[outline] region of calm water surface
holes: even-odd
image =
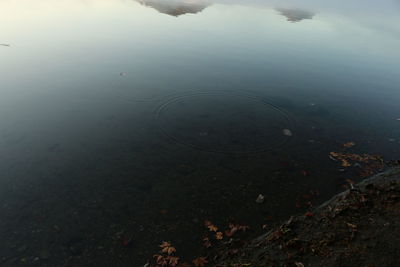
[[[100,0],[53,1],[49,0],[0,0],[0,196],[0,266],[142,266],[158,252],[161,241],[172,241],[182,259],[188,261],[207,252],[200,246],[204,231],[203,220],[209,220],[222,227],[231,221],[251,225],[250,237],[263,233],[262,225],[276,222],[306,209],[295,207],[305,193],[319,191],[319,196],[312,200],[316,205],[341,190],[346,179],[359,180],[352,170],[340,170],[340,164],[329,159],[329,151],[343,151],[343,143],[351,141],[357,144],[349,151],[356,153],[382,154],[387,159],[400,159],[400,1],[332,1],[328,4],[317,1],[224,1]],[[254,201],[260,193],[266,197],[263,204]]]

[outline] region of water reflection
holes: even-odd
[[[399,155],[400,141],[400,91],[399,14],[392,1],[342,0],[327,2],[316,1],[216,0],[207,6],[207,1],[117,0],[0,0],[1,47],[0,52],[0,204],[0,266],[12,267],[40,265],[34,259],[43,254],[48,266],[115,266],[143,266],[158,249],[159,241],[166,240],[176,243],[180,253],[201,255],[202,220],[234,218],[253,225],[253,229],[261,229],[260,222],[270,215],[283,219],[296,209],[294,199],[307,190],[320,188],[323,196],[328,198],[342,181],[336,165],[328,158],[328,153],[342,147],[342,142],[355,141],[357,151],[383,153],[388,157]],[[267,197],[261,206],[254,201],[260,193]],[[303,21],[294,25],[287,22],[283,15],[290,21]],[[312,19],[312,23],[304,23],[304,19]]]
[[[134,0],[145,6],[151,7],[160,12],[166,14],[177,17],[184,14],[195,14],[200,12],[204,10],[210,4],[203,3],[199,1],[173,1],[153,0]]]
[[[281,13],[281,14],[287,18],[287,21],[294,22],[299,22],[305,19],[312,19],[315,14],[311,12],[305,10],[299,9],[293,9],[281,8],[277,8],[275,9]]]

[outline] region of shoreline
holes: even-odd
[[[393,266],[400,266],[400,219],[400,167],[395,167],[366,179],[355,185],[350,189],[336,195],[311,211],[301,215],[292,216],[285,222],[253,240],[233,255],[228,244],[220,248],[216,267],[273,266],[366,266],[370,267]]]

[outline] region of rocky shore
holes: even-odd
[[[312,211],[298,216],[293,216],[279,226],[254,240],[242,248],[238,250],[226,245],[220,250],[216,266],[221,267],[268,266],[294,266],[298,267],[309,266],[348,266],[367,267],[400,266],[400,168],[396,167],[367,179],[349,189],[337,195]]]

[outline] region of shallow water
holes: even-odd
[[[172,241],[184,261],[206,254],[200,242],[204,234],[203,220],[209,220],[221,226],[234,221],[251,226],[250,236],[263,233],[262,225],[273,223],[306,209],[297,205],[303,196],[318,191],[320,196],[312,199],[314,205],[341,190],[347,179],[359,180],[352,170],[341,170],[340,164],[328,158],[331,151],[348,151],[355,153],[382,154],[387,160],[400,158],[400,11],[400,1],[335,1],[328,4],[313,0],[301,1],[172,1],[85,0],[60,1],[40,0],[0,0],[0,171],[0,266],[142,266],[158,252],[158,245],[165,240]],[[254,202],[259,194],[266,196],[263,204]],[[352,141],[357,145],[345,150],[343,144]]]

